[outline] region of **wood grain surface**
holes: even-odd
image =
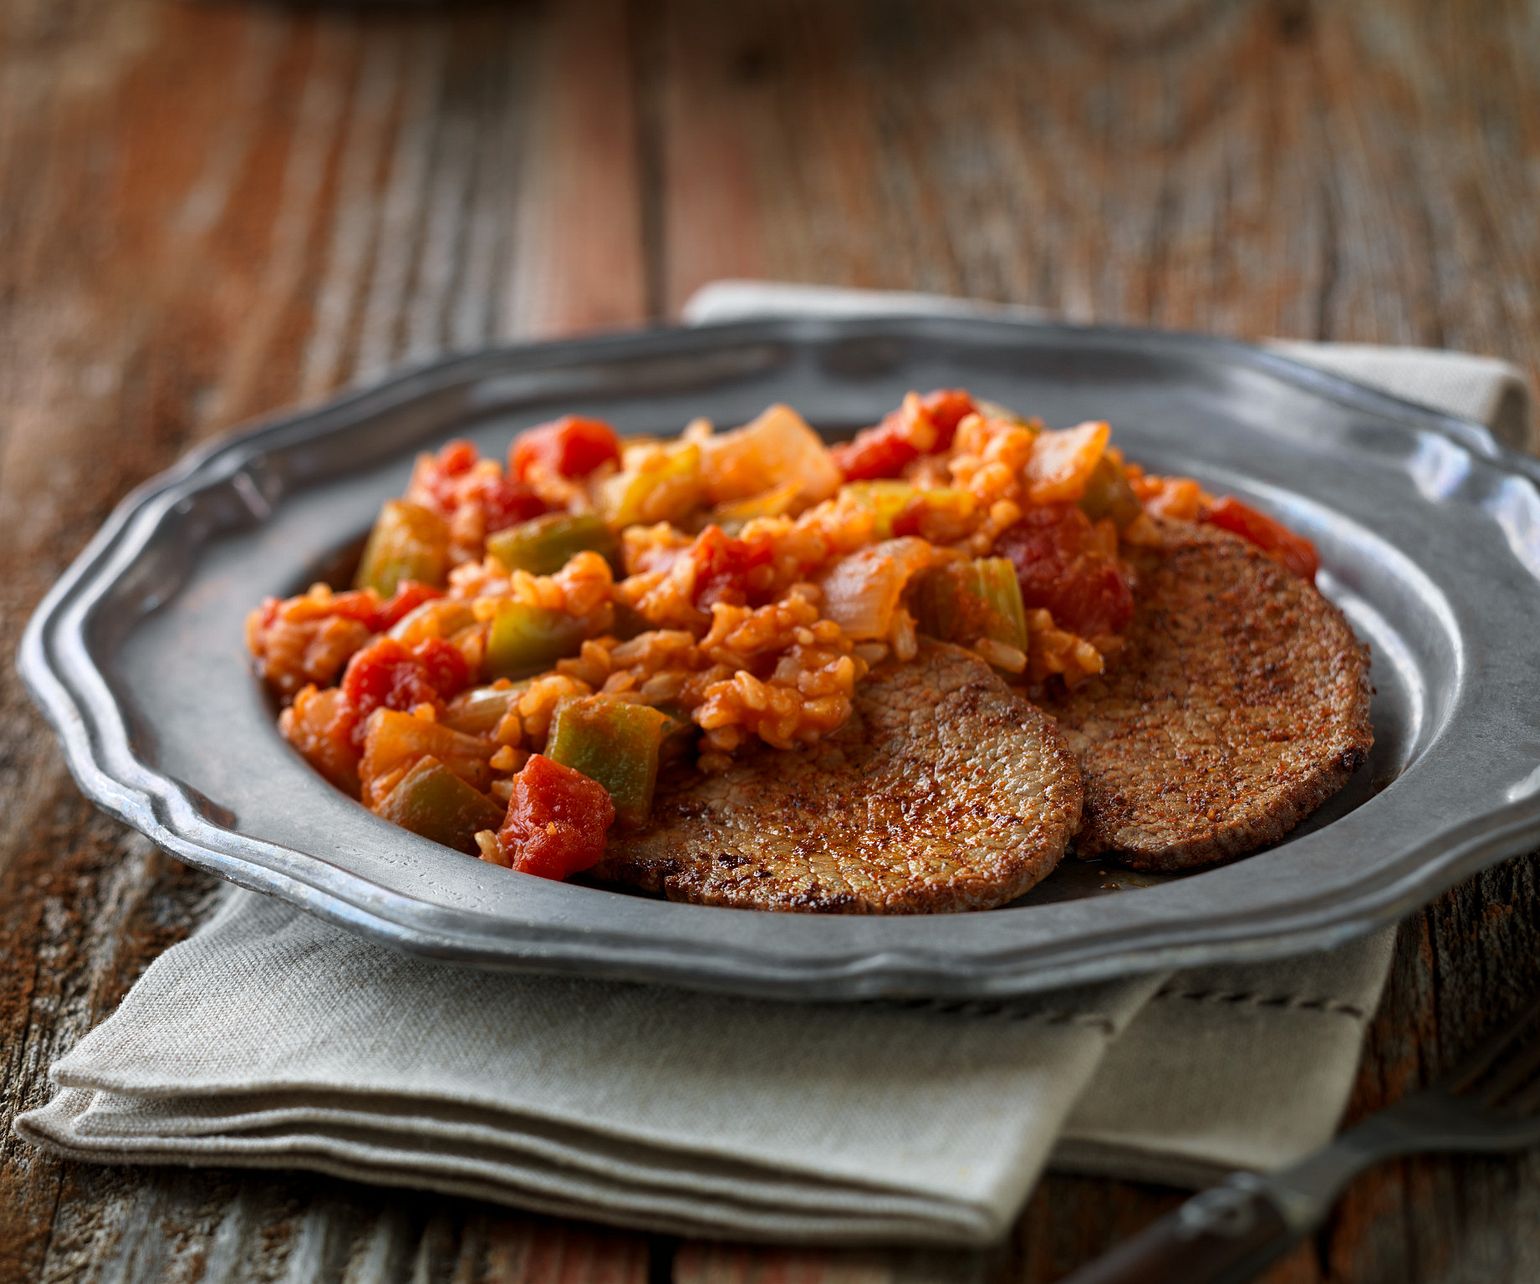
[[[241,421],[448,349],[667,318],[699,283],[728,274],[938,290],[1036,304],[1072,317],[1262,335],[1448,345],[1540,366],[1540,9],[1478,0],[1166,0],[1139,4],[546,0],[362,7],[155,0],[7,0],[0,20],[0,651],[11,656],[27,613],[124,492],[198,442]],[[15,1142],[8,1120],[47,1097],[46,1066],[111,1010],[148,961],[195,926],[213,885],[86,806],[6,665],[0,770],[0,1280],[432,1280],[786,1282],[1054,1279],[1174,1204],[1175,1192],[1128,1183],[1048,1177],[1008,1243],[990,1254],[848,1253],[682,1243],[308,1176],[97,1167],[63,1162]],[[1268,1275],[1271,1284],[1335,1281],[1527,1284],[1540,1278],[1540,1156],[1503,1160],[1420,1160],[1389,1166],[1354,1185],[1323,1233]],[[1531,856],[1478,877],[1409,921],[1353,1100],[1356,1115],[1419,1085],[1540,984],[1540,862]]]

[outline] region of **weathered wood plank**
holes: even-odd
[[[674,1284],[924,1284],[943,1280],[963,1284],[981,1284],[1003,1265],[1003,1254],[911,1249],[808,1249],[687,1243],[676,1253],[673,1264]]]
[[[561,220],[522,219],[565,164],[566,199],[613,206],[610,172],[590,180],[566,151],[523,153],[534,125],[560,132],[603,118],[601,86],[576,76],[551,107],[530,86],[555,49],[570,74],[590,5],[547,16],[490,11],[363,18],[260,7],[141,4],[8,10],[0,80],[0,162],[8,197],[0,265],[1,510],[9,520],[0,643],[9,655],[35,601],[122,493],[210,432],[404,360],[542,329],[598,324],[604,316],[564,309],[571,293],[551,287],[545,298],[513,278],[522,256],[559,263],[582,248]],[[384,1278],[420,1270],[430,1279],[643,1279],[648,1265],[645,1238],[524,1217],[462,1201],[423,1201],[318,1178],[121,1169],[62,1163],[15,1142],[8,1120],[47,1097],[46,1066],[114,1006],[146,963],[190,929],[214,885],[86,808],[13,678],[4,679],[0,703],[17,734],[0,753],[7,821],[0,853],[0,1279]],[[603,261],[612,305],[641,314],[640,244],[615,237]],[[618,195],[635,203],[634,184],[620,173]]]

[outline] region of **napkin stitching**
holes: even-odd
[[[1181,990],[1174,988],[1164,988],[1157,991],[1154,997],[1158,999],[1174,998],[1201,1003],[1215,1004],[1244,1005],[1262,1008],[1310,1011],[1341,1015],[1359,1021],[1368,1020],[1368,1013],[1359,1006],[1327,996],[1307,997],[1295,994],[1271,994],[1257,991]]]
[[[888,1007],[908,1011],[921,1011],[944,1015],[958,1015],[970,1018],[999,1016],[1012,1021],[1032,1021],[1055,1026],[1077,1025],[1096,1030],[1110,1038],[1118,1032],[1117,1024],[1109,1015],[1089,1009],[1042,1009],[1032,1005],[1001,1000],[957,1000],[916,998],[875,1003],[873,1007]]]

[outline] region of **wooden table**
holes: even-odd
[[[0,13],[0,647],[8,656],[34,603],[127,489],[230,425],[445,350],[669,317],[699,283],[731,274],[927,289],[1034,303],[1072,317],[1262,335],[1447,345],[1540,365],[1540,26],[1520,3],[1168,2],[1155,5],[621,2],[607,0],[331,10],[278,4],[12,0]],[[0,772],[0,1279],[347,1279],[689,1281],[1051,1280],[1172,1205],[1174,1192],[1135,1184],[1048,1177],[1007,1245],[987,1255],[804,1251],[683,1243],[308,1176],[96,1167],[60,1161],[16,1144],[8,1119],[47,1097],[46,1066],[111,1010],[148,961],[194,926],[213,886],[86,806],[7,665]],[[1355,1185],[1324,1232],[1269,1275],[1270,1281],[1533,1281],[1540,1278],[1540,1154],[1514,1160],[1425,1160],[1390,1166]],[[1540,862],[1531,856],[1477,878],[1409,921],[1353,1101],[1355,1115],[1396,1097],[1447,1063],[1480,1027],[1540,988]]]

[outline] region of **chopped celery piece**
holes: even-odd
[[[1006,558],[986,558],[973,561],[945,563],[921,575],[911,599],[920,631],[939,639],[969,646],[985,638],[1025,651],[1029,645],[1022,594],[1012,564]]]
[[[1022,591],[1014,566],[1006,557],[979,558],[974,562],[980,594],[990,609],[985,637],[1023,651],[1028,649],[1028,637]]]
[[[886,539],[891,536],[893,523],[899,514],[919,493],[911,483],[898,480],[873,480],[847,483],[843,493],[872,513],[874,520],[874,538]]]
[[[934,638],[945,641],[965,641],[961,636],[966,627],[964,591],[960,580],[967,574],[971,574],[971,563],[945,563],[924,572],[913,581],[908,597],[919,631]]]
[[[562,613],[520,603],[504,602],[498,606],[489,631],[484,664],[487,677],[517,679],[532,676],[549,667],[557,660],[576,653],[586,635],[586,622]]]
[[[435,511],[405,501],[395,500],[385,504],[367,541],[355,579],[357,588],[372,588],[385,598],[392,597],[401,581],[414,580],[433,586],[443,586],[449,567],[449,533],[447,523]]]
[[[914,508],[918,515],[950,511],[963,516],[974,510],[975,502],[970,494],[957,488],[947,487],[919,488],[906,481],[885,479],[850,483],[845,486],[844,493],[871,512],[874,518],[873,537],[880,540],[892,537],[894,523],[905,510]]]
[[[549,575],[561,570],[573,556],[582,551],[595,551],[612,561],[618,552],[618,543],[608,524],[595,514],[548,514],[487,536],[486,549],[510,570],[521,569],[539,575]]]
[[[746,498],[727,501],[718,504],[712,512],[713,520],[731,532],[756,518],[781,516],[791,511],[799,497],[799,485],[793,480]]]
[[[551,760],[580,772],[604,786],[612,798],[619,822],[632,828],[644,824],[649,816],[658,767],[660,747],[671,718],[659,710],[601,694],[564,701],[556,710],[545,753]]]
[[[1116,460],[1104,454],[1095,467],[1087,481],[1085,493],[1079,501],[1079,507],[1094,521],[1109,517],[1120,530],[1126,526],[1142,513],[1142,507],[1123,470]]]
[[[463,852],[474,854],[476,850],[474,836],[479,831],[499,828],[505,815],[503,809],[435,758],[425,757],[414,765],[376,809],[378,815],[421,836]]]
[[[596,502],[611,526],[617,529],[631,524],[681,520],[699,505],[703,497],[701,474],[701,449],[693,441],[665,446],[638,447],[627,451],[623,471],[601,482],[597,489]]]

